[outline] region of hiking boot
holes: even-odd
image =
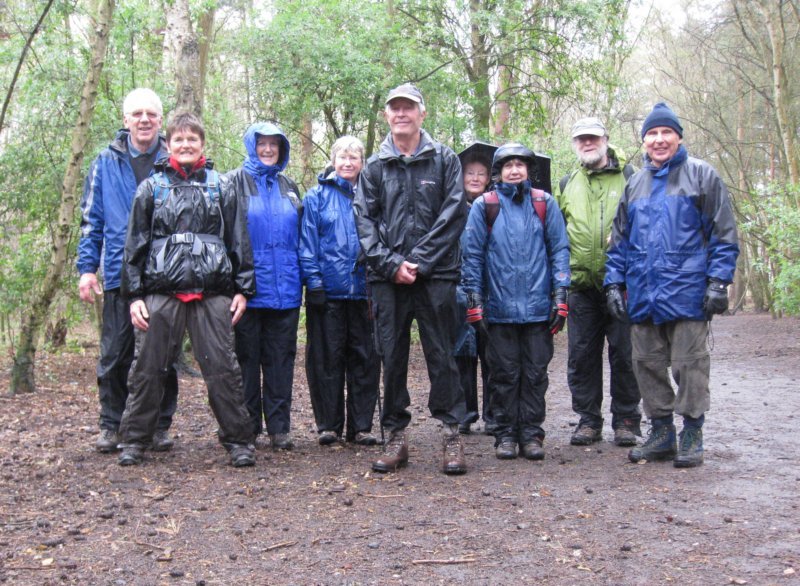
[[[574,432],[571,437],[570,442],[571,445],[580,446],[587,446],[602,440],[602,430],[598,428],[594,428],[587,424],[581,423]]]
[[[509,438],[503,438],[495,449],[495,454],[498,459],[515,459],[517,456],[517,443]]]
[[[253,466],[255,463],[255,451],[254,446],[246,444],[233,444],[228,451],[230,456],[230,464],[235,468]]]
[[[174,445],[174,440],[169,435],[167,430],[157,430],[153,436],[150,448],[152,451],[161,452],[169,451]]]
[[[614,429],[614,444],[621,447],[629,447],[636,446],[637,442],[637,436],[641,437],[641,431],[639,422],[631,419],[623,419],[620,425]]]
[[[329,445],[336,443],[339,439],[338,435],[333,431],[327,430],[320,433],[318,440],[319,444],[324,446]]]
[[[685,428],[679,433],[678,450],[673,462],[674,467],[681,468],[695,467],[700,466],[703,462],[703,439],[702,428]]]
[[[293,441],[290,435],[288,433],[284,434],[271,434],[270,437],[271,445],[273,450],[289,450],[293,449],[294,445]]]
[[[391,433],[390,437],[384,447],[382,455],[376,460],[372,462],[372,470],[378,472],[392,472],[406,465],[408,461],[408,450],[406,436],[404,429]]]
[[[370,432],[367,431],[357,432],[353,441],[359,445],[370,446],[377,445],[378,441],[377,437]]]
[[[122,449],[118,459],[118,464],[121,466],[132,466],[141,464],[143,461],[144,446],[139,444],[126,444]]]
[[[442,471],[446,474],[453,475],[466,473],[467,469],[461,435],[458,426],[454,426],[447,427],[442,439],[443,446],[442,467]]]
[[[110,453],[118,451],[119,449],[118,445],[120,441],[120,437],[117,431],[106,429],[101,429],[95,444],[96,450],[101,453]]]
[[[471,434],[471,424],[469,423],[463,423],[458,425],[458,431],[460,434],[467,435]]]
[[[676,442],[676,432],[675,425],[654,425],[651,429],[648,438],[643,445],[634,448],[629,452],[628,457],[631,462],[637,463],[642,460],[653,461],[669,459],[673,459],[677,451]]]
[[[544,460],[545,454],[543,447],[543,440],[537,437],[532,439],[531,441],[522,445],[520,451],[521,455],[528,460]]]

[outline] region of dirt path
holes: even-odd
[[[316,444],[302,363],[297,366],[293,422],[298,448],[288,454],[260,450],[255,469],[232,470],[214,438],[215,428],[198,379],[182,379],[174,452],[149,455],[143,467],[120,469],[115,458],[93,452],[97,408],[93,377],[96,346],[85,353],[42,356],[39,381],[44,390],[33,396],[0,399],[0,584],[148,585],[153,584],[682,584],[795,584],[800,567],[798,433],[800,413],[800,321],[742,314],[715,320],[712,359],[712,408],[706,423],[706,464],[699,469],[678,470],[667,464],[627,464],[624,449],[613,447],[607,420],[604,442],[587,449],[567,445],[576,417],[572,414],[565,379],[565,336],[559,336],[548,395],[547,456],[544,462],[500,461],[493,457],[491,437],[474,434],[467,437],[469,474],[449,479],[437,471],[439,428],[425,410],[426,376],[419,349],[414,352],[413,382],[415,418],[411,428],[411,463],[400,474],[378,475],[369,472],[369,461],[379,448],[321,447]],[[7,389],[7,367],[0,382]]]

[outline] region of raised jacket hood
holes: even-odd
[[[268,175],[273,176],[280,172],[284,171],[288,164],[290,159],[290,144],[287,138],[283,132],[276,124],[267,122],[262,122],[251,125],[244,134],[243,141],[247,154],[243,166],[253,177]],[[266,136],[277,136],[281,139],[280,155],[277,165],[266,165],[261,162],[256,152],[257,135]]]

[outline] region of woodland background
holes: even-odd
[[[0,347],[8,356],[12,393],[35,391],[36,352],[42,343],[52,346],[75,344],[69,334],[77,323],[99,319],[95,309],[79,305],[74,264],[79,222],[78,205],[88,164],[121,127],[123,98],[133,87],[150,86],[163,98],[166,112],[185,107],[204,116],[208,152],[222,171],[241,165],[244,155],[242,132],[254,121],[275,120],[286,130],[293,148],[288,175],[308,190],[325,164],[331,143],[344,133],[360,136],[372,153],[387,132],[379,113],[388,88],[411,80],[422,89],[428,109],[425,129],[458,151],[477,139],[498,143],[515,139],[552,158],[553,184],[575,164],[568,131],[577,118],[593,114],[606,120],[613,144],[634,164],[640,164],[640,124],[655,101],[666,100],[682,118],[688,152],[711,162],[721,173],[733,195],[742,245],[732,310],[770,311],[774,317],[800,313],[800,161],[798,152],[800,0],[683,0],[666,11],[650,0],[176,0],[157,2],[146,0],[8,0],[0,3],[0,77],[3,89],[0,116]]]

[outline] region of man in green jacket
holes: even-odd
[[[572,128],[572,145],[581,166],[561,180],[558,202],[566,221],[571,250],[570,259],[572,278],[568,303],[570,310],[568,318],[568,382],[572,396],[572,408],[581,418],[571,438],[571,445],[589,445],[602,439],[603,366],[602,361],[604,340],[608,339],[612,425],[615,445],[632,447],[640,434],[640,393],[632,370],[630,328],[628,323],[615,319],[608,313],[603,288],[607,246],[613,219],[628,176],[634,171],[628,164],[623,167],[609,144],[605,126],[599,118],[579,119]]]

